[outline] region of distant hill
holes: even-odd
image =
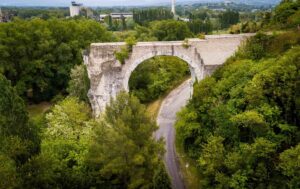
[[[266,5],[274,5],[278,4],[281,0],[233,0],[233,2],[238,3],[253,5],[259,5],[257,4]]]
[[[190,3],[188,4],[197,3],[209,3],[226,2],[231,2],[239,4],[256,5],[274,5],[278,4],[281,0],[182,0],[178,0],[177,3],[178,4],[183,4]]]
[[[136,6],[134,5],[140,6],[161,5],[166,5],[171,3],[171,0],[142,0],[144,1],[138,0],[126,0],[128,1],[120,0],[101,1],[93,0],[78,0],[78,2],[80,2],[87,6]],[[42,0],[44,1],[36,0],[1,0],[0,5],[1,6],[69,6],[71,2],[71,0],[70,1],[62,0]],[[271,5],[276,4],[281,1],[279,0],[177,0],[177,4],[204,3],[228,2],[241,3],[251,5]]]

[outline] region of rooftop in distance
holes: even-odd
[[[82,6],[84,4],[78,3],[77,3],[74,1],[71,2],[72,6]]]

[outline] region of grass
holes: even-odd
[[[147,110],[146,108],[147,113],[151,118],[156,119],[158,115],[160,108],[161,105],[163,101],[163,98],[160,98],[148,104],[147,105]]]
[[[181,173],[182,173],[186,188],[197,189],[201,188],[200,184],[200,180],[201,180],[199,172],[196,166],[197,162],[193,159],[190,158],[186,155],[180,142],[176,139],[176,150],[179,161]]]
[[[27,106],[27,110],[29,114],[30,119],[31,118],[35,118],[43,116],[44,113],[49,110],[52,105],[50,102],[41,102],[43,103],[35,104]]]

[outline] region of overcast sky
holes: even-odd
[[[140,5],[147,5],[164,4],[171,3],[171,0],[79,0],[75,1],[78,2],[82,3],[86,6],[121,6]],[[72,0],[0,0],[0,5],[3,6],[68,6],[70,5]],[[196,2],[204,2],[202,1],[208,2],[206,1],[212,2],[221,1],[223,0],[177,0],[177,2],[191,2],[189,1]]]

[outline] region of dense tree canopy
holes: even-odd
[[[160,8],[156,8],[154,9],[150,9],[134,10],[133,13],[133,20],[137,23],[141,25],[145,25],[149,23],[150,22],[157,20],[163,20],[172,19],[174,16],[172,12],[168,9]]]
[[[219,15],[220,23],[221,24],[221,28],[227,28],[231,25],[235,24],[239,22],[239,12],[233,11],[231,10],[227,10],[227,11]]]
[[[151,23],[150,24],[153,36],[157,38],[160,41],[184,40],[186,38],[192,37],[193,35],[191,31],[189,29],[186,22],[173,20],[164,20],[162,21],[155,21]]]
[[[88,154],[89,137],[90,139],[92,125],[91,114],[89,106],[73,97],[68,97],[56,105],[55,105],[45,118],[46,128],[43,133],[43,140],[41,146],[41,152],[37,155],[30,159],[30,161],[22,167],[23,177],[22,188],[90,188],[92,184],[92,177],[88,174],[85,162],[87,152]]]
[[[156,188],[159,186],[165,186],[165,188],[170,188],[167,174],[162,172],[161,167],[162,167],[161,160],[164,151],[161,141],[157,143],[152,136],[157,127],[156,123],[145,112],[145,106],[140,104],[137,98],[128,94],[121,92],[116,99],[111,101],[110,105],[108,105],[104,114],[99,123],[97,123],[94,129],[95,133],[90,150],[89,161],[94,167],[100,167],[98,171],[99,176],[112,181],[111,184],[119,188]]]
[[[31,156],[39,152],[39,138],[37,134],[37,130],[34,125],[28,122],[28,116],[25,108],[25,104],[23,100],[18,95],[15,89],[11,85],[11,84],[4,76],[0,74],[0,140],[0,188],[13,188],[17,186],[20,182],[19,173],[20,175],[20,169],[28,160]]]
[[[211,24],[210,20],[204,20],[204,21],[199,19],[195,19],[188,22],[188,25],[191,31],[195,34],[203,33],[207,34],[211,33],[213,29],[212,26],[212,22]]]
[[[300,23],[300,1],[298,0],[283,0],[275,9],[273,18],[272,23],[276,25],[278,25],[283,28],[286,27],[294,27],[299,25]]]
[[[63,18],[67,16],[69,16],[69,10],[66,8],[55,8],[41,9],[33,8],[27,7],[29,8],[21,7],[23,8],[15,7],[11,7],[7,9],[9,9],[9,13],[14,15],[20,18],[24,19],[39,18],[43,19],[58,18]]]
[[[82,62],[82,50],[88,46],[92,42],[110,41],[113,37],[104,28],[95,21],[87,20],[63,20],[53,19],[47,20],[35,19],[27,21],[17,19],[9,23],[0,23],[0,70],[12,83],[16,87],[19,94],[35,101],[48,100],[67,87],[70,71],[73,66]]]
[[[179,115],[179,119],[176,125],[178,139],[188,155],[196,160],[201,177],[201,183],[204,188],[300,188],[299,173],[297,166],[300,162],[296,158],[299,154],[300,131],[299,127],[300,121],[299,106],[300,52],[300,41],[297,32],[287,32],[278,35],[270,36],[259,34],[253,38],[231,59],[211,76],[198,83],[194,87],[193,97],[188,105]],[[281,40],[286,38],[293,40]]]
[[[1,136],[0,160],[0,188],[22,188],[26,189],[39,188],[143,188],[170,188],[170,181],[165,169],[162,159],[164,151],[162,141],[155,141],[152,135],[157,128],[155,121],[146,114],[145,106],[140,104],[137,98],[123,92],[107,107],[105,114],[97,119],[92,119],[90,107],[84,102],[75,97],[68,97],[54,105],[51,109],[45,116],[41,136],[42,140],[39,152],[31,154],[22,162],[16,161],[20,157],[24,157],[23,152],[26,156],[30,151],[26,145],[28,141],[15,137],[11,137],[6,140]]]

